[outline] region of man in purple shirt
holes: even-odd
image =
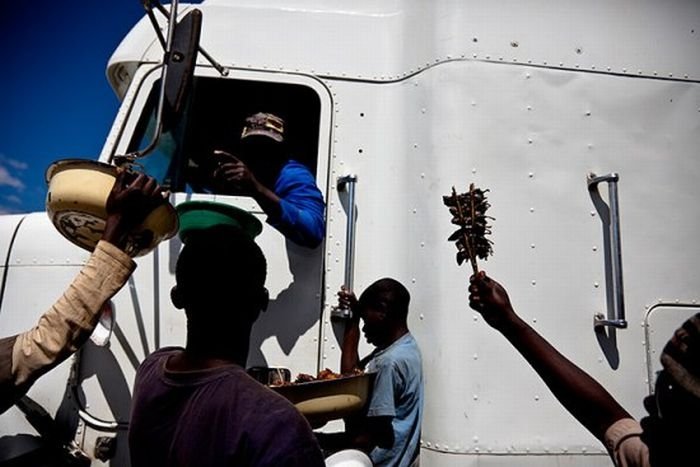
[[[176,284],[171,293],[173,304],[187,314],[187,340],[185,348],[163,348],[148,356],[138,369],[135,381],[129,435],[129,443],[133,467],[148,466],[258,466],[321,467],[324,461],[319,445],[308,423],[289,401],[251,378],[245,371],[251,328],[269,298],[265,289],[266,261],[260,249],[251,237],[241,229],[229,226],[217,226],[188,233],[176,266]]]

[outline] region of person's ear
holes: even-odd
[[[178,309],[183,309],[185,306],[185,300],[182,292],[177,286],[173,286],[170,292],[172,304]]]

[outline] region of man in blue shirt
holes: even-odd
[[[219,159],[219,163],[213,175],[223,191],[229,194],[252,196],[268,216],[267,222],[296,244],[314,249],[322,242],[325,233],[324,204],[323,197],[317,186],[313,175],[306,166],[288,157],[285,142],[285,122],[277,116],[269,113],[257,113],[246,118],[240,140],[240,154],[235,155],[219,150],[213,152]]]
[[[407,328],[407,317],[410,295],[404,286],[394,279],[384,278],[373,283],[362,293],[359,300],[351,293],[342,288],[339,294],[340,307],[349,307],[352,311],[352,317],[345,327],[341,359],[341,373],[351,373],[357,368],[376,373],[372,395],[366,412],[360,417],[345,420],[347,430],[343,433],[317,434],[322,447],[330,451],[352,448],[367,452],[375,466],[407,467],[415,464],[418,457],[424,395],[421,356],[417,343]],[[377,348],[368,356],[360,361],[358,354],[359,334],[359,317],[364,321],[363,331],[368,342]]]

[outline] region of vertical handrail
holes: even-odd
[[[612,308],[612,313],[608,312],[607,318],[597,314],[593,322],[596,327],[607,326],[618,328],[626,328],[628,324],[625,316],[622,264],[620,223],[618,193],[619,174],[615,173],[600,176],[590,173],[587,178],[588,189],[592,196],[602,199],[598,191],[598,185],[602,182],[608,183],[609,201],[609,218],[608,233],[605,237],[610,254],[611,264]]]
[[[346,234],[345,257],[344,285],[348,291],[352,292],[354,284],[354,268],[355,246],[355,223],[356,217],[355,200],[356,186],[358,179],[356,175],[346,175],[338,178],[337,185],[338,191],[347,191],[348,195],[348,200]],[[330,314],[334,318],[348,319],[353,316],[350,309],[335,307]]]

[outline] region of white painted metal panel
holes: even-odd
[[[29,329],[36,324],[41,314],[48,309],[62,293],[80,269],[79,265],[59,266],[36,265],[24,267],[11,267],[8,273],[2,311],[0,315],[0,336],[10,336]],[[55,415],[63,400],[70,366],[70,362],[65,362],[39,379],[31,389],[29,395],[43,405],[51,415]],[[14,407],[0,417],[0,435],[20,433],[34,433],[33,429],[25,420],[21,412]]]
[[[545,67],[697,81],[700,77],[700,62],[695,58],[700,48],[700,3],[690,0],[657,1],[599,0],[584,2],[567,0],[554,3],[541,0],[522,2],[487,2],[456,0],[427,1],[371,0],[356,1],[294,0],[260,2],[249,0],[210,0],[194,6],[204,13],[201,45],[224,66],[239,68],[296,71],[322,76],[379,81],[400,79],[441,62],[462,58],[515,64],[526,63]],[[137,61],[162,61],[162,52],[148,29],[148,21],[145,17],[110,59],[109,76],[113,86],[121,95]]]
[[[467,456],[434,451],[430,449],[422,449],[420,460],[420,466],[443,467],[500,467],[504,466],[533,467],[553,466],[560,467],[592,467],[596,466],[607,467],[611,466],[612,462],[607,454],[569,455],[530,456],[524,455],[489,455],[489,453],[477,454]]]
[[[602,382],[634,415],[643,415],[641,401],[647,391],[643,350],[645,309],[661,296],[691,300],[700,288],[700,275],[692,264],[700,255],[693,233],[697,232],[700,165],[697,161],[700,90],[697,85],[458,61],[434,67],[401,83],[370,86],[332,81],[337,117],[332,174],[358,173],[356,289],[360,290],[379,277],[393,276],[405,283],[412,293],[411,325],[423,350],[426,375],[426,415],[423,430],[424,446],[446,452],[478,453],[600,453],[604,448],[559,406],[540,380],[510,345],[466,306],[468,269],[456,267],[454,246],[446,241],[452,227],[440,197],[454,186],[463,192],[470,182],[491,190],[495,256],[481,266],[506,286],[519,313],[571,359]],[[623,263],[629,329],[616,332],[616,352],[605,352],[593,331],[593,314],[606,311],[602,226],[586,188],[587,173],[619,172]],[[328,284],[335,291],[342,282],[342,244],[331,244],[331,254],[341,262],[329,261]],[[336,194],[332,197],[331,236],[343,239],[345,217]],[[331,366],[339,361],[338,349],[327,345],[324,351]]]
[[[89,253],[72,243],[60,234],[56,228],[52,225],[48,215],[44,212],[29,213],[20,226],[13,245],[9,263],[12,267],[49,266],[53,265],[60,266],[82,265],[89,258]]]
[[[6,253],[8,252],[14,235],[18,225],[25,215],[23,214],[19,214],[17,215],[6,215],[0,216],[0,255],[2,255],[2,264],[4,265]]]

